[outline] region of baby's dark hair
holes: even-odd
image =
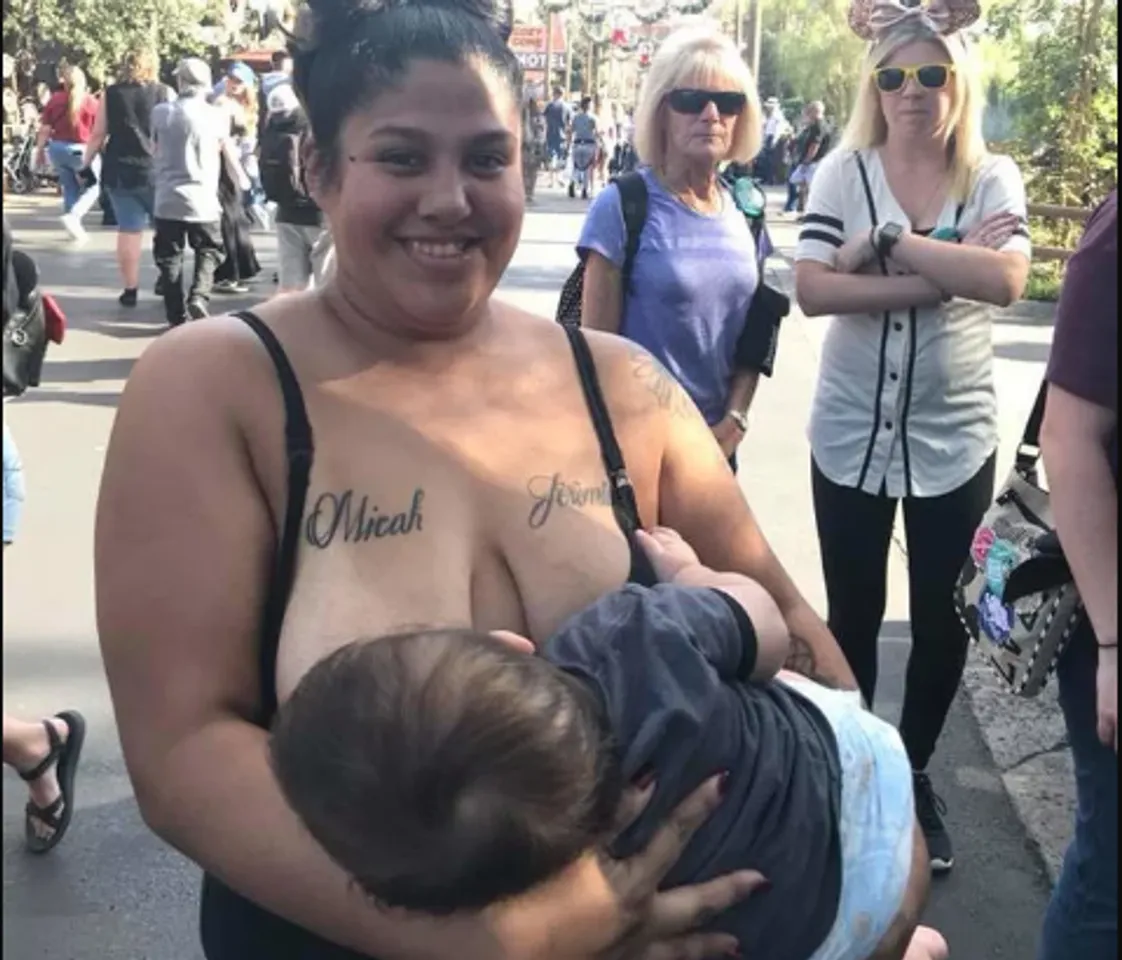
[[[480,908],[523,892],[553,876],[609,835],[623,787],[620,768],[601,703],[589,688],[543,659],[516,651],[490,636],[465,629],[406,633],[348,644],[312,667],[280,711],[271,736],[271,758],[283,792],[314,838],[372,898],[384,905],[440,914]]]
[[[415,61],[425,59],[458,64],[477,58],[487,63],[506,80],[513,95],[521,96],[522,70],[507,41],[513,25],[512,0],[306,0],[289,44],[293,59],[293,83],[308,115],[316,149],[325,174],[329,179],[338,172],[340,132],[348,117],[379,94],[397,84]]]

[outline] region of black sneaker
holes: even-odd
[[[576,186],[574,182],[570,181],[568,185],[568,196],[571,198],[575,198],[576,192]]]
[[[928,775],[922,772],[913,772],[916,815],[926,841],[931,867],[933,873],[943,873],[950,870],[954,863],[953,848],[942,817],[946,814],[946,804],[935,792]]]
[[[209,315],[208,305],[201,299],[197,298],[193,298],[188,301],[186,306],[188,315],[192,320],[196,320],[208,317]]]
[[[224,295],[243,295],[249,293],[250,289],[248,285],[240,281],[226,280],[214,282],[212,292]]]
[[[136,288],[126,288],[118,298],[119,304],[126,307],[135,307],[138,302],[138,292]]]

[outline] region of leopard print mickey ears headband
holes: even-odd
[[[849,25],[856,35],[866,41],[875,42],[897,27],[910,23],[923,24],[936,35],[946,37],[959,32],[980,19],[981,11],[978,0],[852,0],[848,14]]]

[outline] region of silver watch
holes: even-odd
[[[747,433],[749,422],[747,415],[737,410],[728,410],[726,416],[735,423],[742,432]]]

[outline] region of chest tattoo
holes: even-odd
[[[360,496],[350,489],[340,493],[326,492],[318,496],[305,522],[305,538],[310,545],[324,550],[336,541],[355,544],[390,537],[401,537],[423,532],[423,510],[424,490],[419,487],[413,493],[411,503],[399,510],[386,509],[364,494]]]
[[[607,479],[598,484],[588,484],[568,480],[559,473],[550,475],[540,475],[532,477],[527,484],[527,489],[532,501],[528,521],[530,529],[540,529],[547,521],[555,509],[580,508],[591,506],[610,506],[612,501]]]

